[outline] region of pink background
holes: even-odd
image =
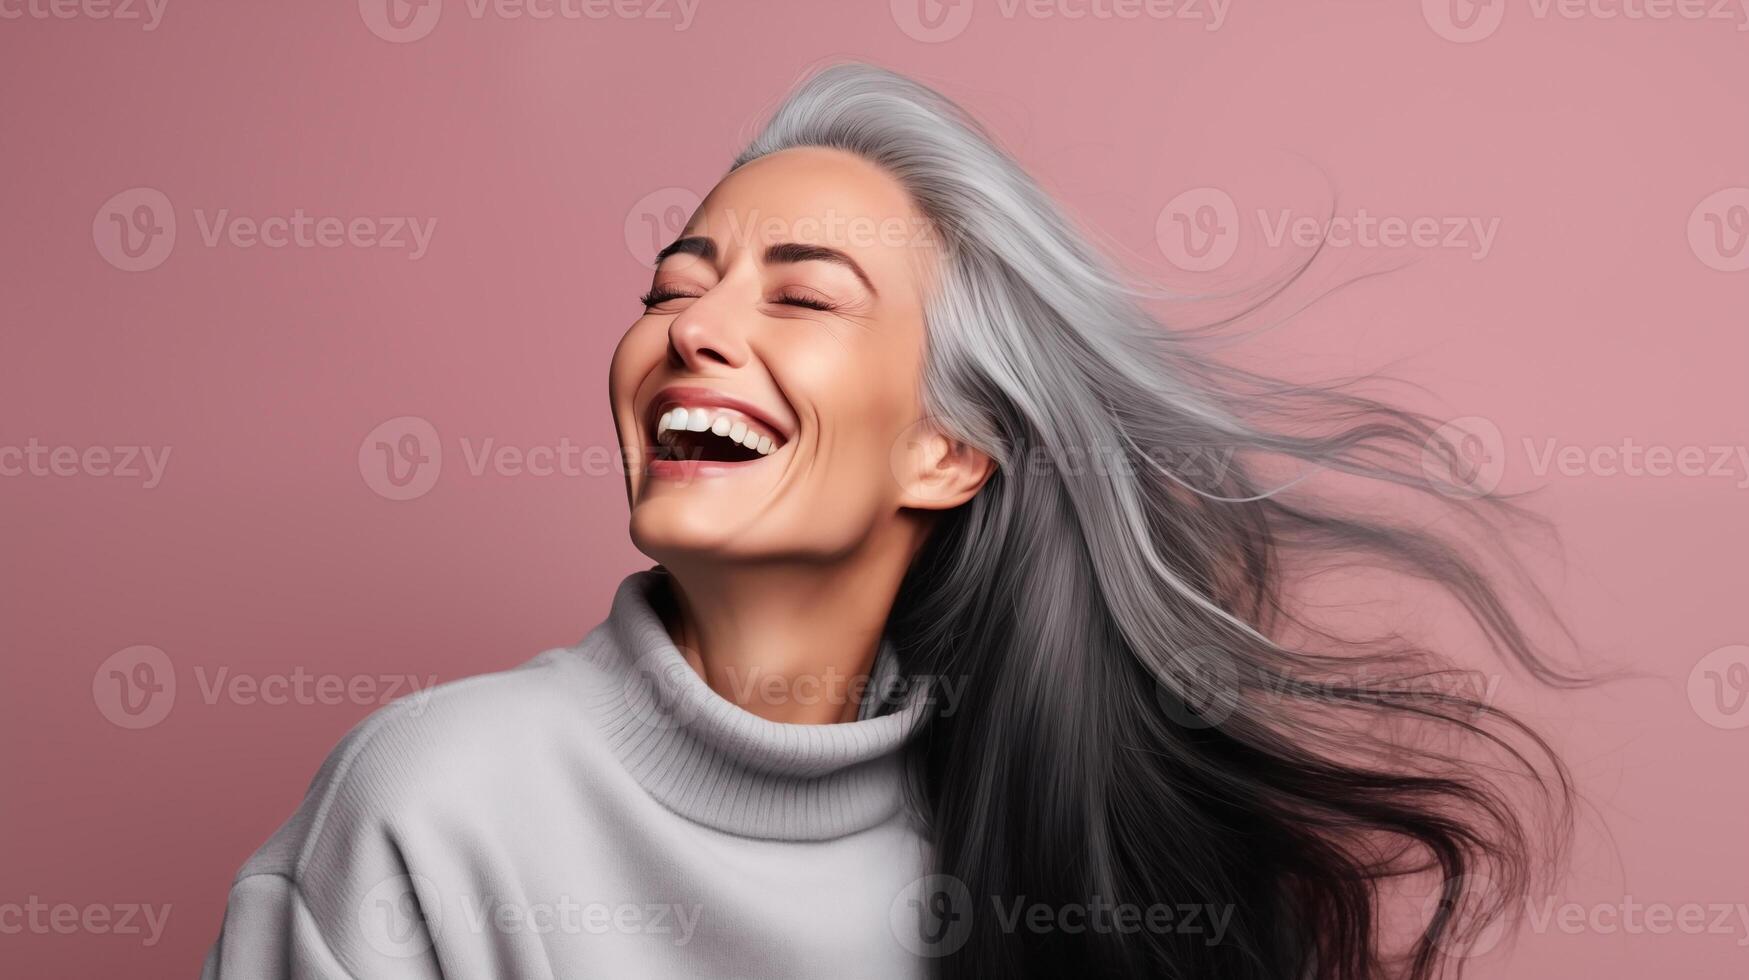
[[[191,977],[218,928],[230,875],[295,806],[320,760],[383,691],[276,705],[212,685],[215,675],[443,680],[504,667],[580,637],[604,613],[613,583],[644,562],[629,546],[604,392],[605,359],[636,311],[652,232],[710,186],[756,122],[808,64],[864,57],[934,82],[974,109],[1101,239],[1166,280],[1199,288],[1239,281],[1292,253],[1271,246],[1257,212],[1493,223],[1489,250],[1355,243],[1319,259],[1324,283],[1387,267],[1243,350],[1256,362],[1311,376],[1386,368],[1438,393],[1422,406],[1480,428],[1481,447],[1508,487],[1542,486],[1537,505],[1563,528],[1568,562],[1548,580],[1585,643],[1652,676],[1573,697],[1540,696],[1511,674],[1500,692],[1558,740],[1591,802],[1560,903],[1575,903],[1603,927],[1546,928],[1482,959],[1476,975],[1723,978],[1749,975],[1749,926],[1734,910],[1717,933],[1609,926],[1608,909],[1749,904],[1749,708],[1743,564],[1749,521],[1742,456],[1724,474],[1623,474],[1600,458],[1540,469],[1545,447],[1699,447],[1707,463],[1748,443],[1749,129],[1749,37],[1736,20],[1599,16],[1594,9],[1485,4],[1466,35],[1441,2],[1232,3],[1216,29],[1206,0],[1173,17],[1075,18],[962,0],[930,34],[916,3],[701,2],[685,31],[671,18],[534,19],[446,0],[395,41],[376,0],[271,5],[170,0],[157,27],[6,2],[1,22],[0,447],[146,447],[171,456],[156,487],[88,460],[1,476],[0,905],[170,906],[161,942],[83,928],[0,934],[0,975]],[[202,240],[221,208],[229,216],[436,220],[426,253],[360,244],[272,248]],[[1234,201],[1234,257],[1212,272],[1175,269],[1171,201],[1188,191],[1190,209]],[[133,214],[133,187],[158,191],[177,227],[133,272],[108,213]],[[366,434],[402,416],[424,421],[385,435],[439,442],[442,461],[404,490],[390,481]],[[572,476],[468,464],[484,440],[517,448],[595,447]],[[108,670],[177,685],[137,716],[118,703]]]

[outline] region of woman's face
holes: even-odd
[[[827,559],[848,555],[908,522],[905,509],[950,507],[970,497],[983,465],[920,426],[925,301],[937,255],[929,228],[900,186],[877,167],[850,153],[824,148],[797,148],[761,157],[733,173],[717,186],[658,262],[646,308],[617,346],[610,371],[610,395],[621,445],[627,456],[632,539],[645,554],[669,565],[684,557]],[[967,470],[976,471],[972,487],[961,488]]]

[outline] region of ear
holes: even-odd
[[[965,443],[954,440],[925,420],[909,427],[894,448],[892,460],[894,473],[900,488],[898,503],[905,508],[927,510],[948,510],[966,503],[980,490],[995,469],[994,461],[985,453]]]

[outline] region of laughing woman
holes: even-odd
[[[610,366],[611,409],[627,459],[631,539],[659,566],[622,582],[607,619],[578,645],[387,707],[353,730],[325,762],[302,806],[237,876],[206,978],[951,977],[1430,978],[1552,861],[1569,796],[1563,768],[1533,735],[1447,679],[1442,659],[1407,642],[1338,642],[1291,599],[1300,571],[1344,562],[1414,577],[1453,596],[1489,643],[1534,678],[1565,682],[1532,647],[1468,542],[1513,512],[1493,498],[1437,493],[1422,464],[1453,450],[1422,417],[1332,388],[1297,388],[1217,365],[1188,333],[1166,329],[1030,178],[965,113],[933,91],[884,70],[852,65],[822,70],[795,90],[668,247]],[[1421,495],[1473,534],[1460,541],[1314,499],[1292,475],[1317,469]],[[1419,879],[1438,895],[1398,943],[1389,893]]]

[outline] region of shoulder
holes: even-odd
[[[539,779],[544,768],[575,756],[565,746],[590,737],[589,707],[602,683],[591,654],[598,634],[593,633],[578,646],[551,649],[512,669],[454,680],[401,698],[373,712],[347,732],[321,765],[297,811],[245,865],[238,878],[270,873],[295,880],[333,855],[351,854],[392,840],[409,825],[420,820],[466,820],[470,812],[489,805],[491,787],[516,774]]]
[[[593,715],[624,695],[620,674],[613,669],[611,632],[605,622],[576,646],[547,651],[512,669],[465,678],[408,695],[372,713],[347,732],[324,760],[298,808],[245,863],[232,882],[221,932],[202,977],[284,977],[441,976],[421,924],[391,914],[386,924],[380,910],[418,908],[427,896],[422,887],[485,888],[497,864],[480,862],[481,855],[515,853],[530,814],[562,815],[583,797],[576,789],[599,782],[610,755]]]

